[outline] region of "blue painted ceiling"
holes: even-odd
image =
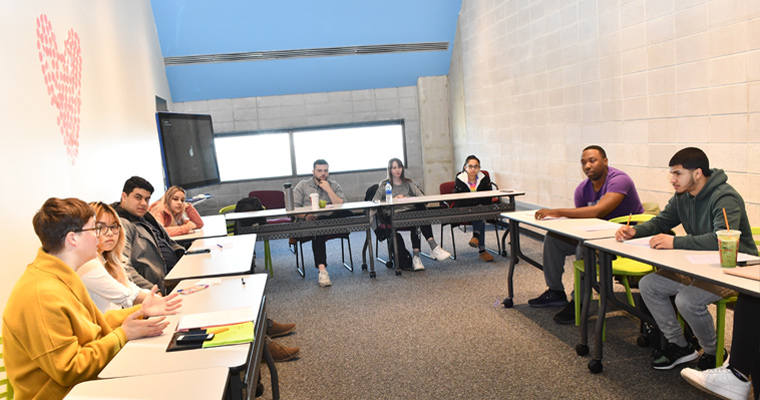
[[[320,1],[298,0],[150,0],[163,56],[172,57],[233,53],[430,42],[448,42],[448,50],[360,55],[328,56],[250,61],[213,62],[165,66],[173,102],[202,100],[412,86],[420,76],[444,75],[448,73],[461,0],[330,0]]]

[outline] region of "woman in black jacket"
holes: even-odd
[[[480,171],[480,161],[475,155],[469,155],[466,159],[463,169],[456,177],[455,182],[454,192],[471,192],[492,190],[492,185],[489,176]],[[493,257],[489,253],[485,251],[485,221],[470,221],[473,228],[473,235],[469,243],[471,247],[479,249],[479,258],[487,262],[493,261]],[[455,207],[479,205],[486,205],[491,203],[492,199],[490,198],[459,200],[455,203]]]

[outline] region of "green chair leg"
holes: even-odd
[[[272,263],[270,247],[269,240],[265,240],[264,242],[265,258],[265,270],[269,271],[270,278],[272,275],[273,277],[273,267]]]

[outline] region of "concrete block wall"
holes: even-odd
[[[483,166],[494,171],[498,185],[526,190],[524,201],[548,207],[572,206],[573,190],[582,179],[579,160],[582,147],[597,143],[607,150],[610,164],[631,174],[644,201],[656,201],[663,207],[672,194],[667,164],[671,156],[682,147],[699,146],[708,154],[712,166],[727,170],[729,181],[744,197],[753,225],[760,225],[760,31],[760,1],[730,0],[463,0],[449,80],[455,160],[471,153],[480,155]]]
[[[172,111],[177,112],[211,114],[216,133],[296,128],[360,122],[404,119],[405,125],[407,165],[407,175],[421,186],[424,182],[422,163],[422,147],[416,86],[405,87],[262,97],[227,99],[174,103]],[[217,213],[224,206],[233,204],[253,190],[281,190],[285,182],[297,183],[308,176],[300,176],[284,179],[268,179],[230,182],[189,190],[191,196],[200,193],[210,193],[214,195],[213,199],[205,201],[198,206],[199,212],[204,215]],[[329,176],[341,184],[349,201],[363,200],[367,188],[385,178],[385,170],[367,172],[345,173],[333,173]],[[346,149],[346,151],[371,151],[371,142],[363,149]]]

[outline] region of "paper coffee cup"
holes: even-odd
[[[726,230],[716,231],[718,239],[721,267],[726,268],[731,268],[736,267],[738,251],[738,245],[741,232],[737,230],[731,231]]]
[[[311,194],[310,193],[311,205],[312,209],[315,210],[319,208],[319,194],[315,193]]]

